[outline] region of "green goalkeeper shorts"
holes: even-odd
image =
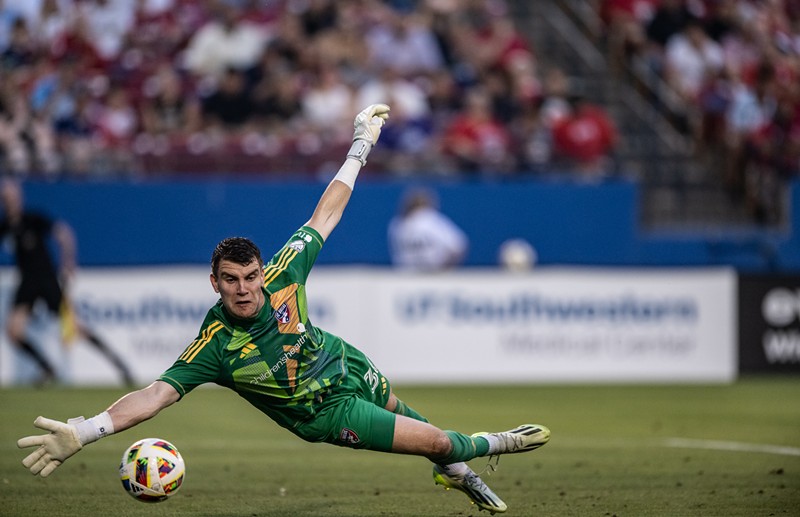
[[[384,408],[388,402],[391,391],[389,382],[363,353],[345,342],[347,374],[341,383],[329,392],[323,400],[314,406],[315,415],[294,427],[293,431],[304,440],[315,442],[323,442],[346,447],[389,452],[392,447],[396,415]]]

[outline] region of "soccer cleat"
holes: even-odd
[[[492,515],[495,513],[504,513],[507,509],[507,505],[482,481],[478,475],[468,468],[466,472],[462,474],[456,474],[452,472],[448,472],[447,466],[434,465],[433,470],[433,477],[436,484],[444,486],[446,490],[455,489],[462,491],[469,497],[472,503],[477,505],[479,509],[489,511]]]
[[[490,441],[490,455],[495,455],[526,452],[534,450],[542,446],[548,442],[550,438],[550,430],[546,427],[541,425],[525,424],[509,431],[493,433],[481,432],[471,435],[474,437],[483,437]]]

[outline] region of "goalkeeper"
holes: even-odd
[[[476,457],[531,451],[548,442],[550,433],[544,426],[527,424],[506,432],[467,434],[439,429],[396,397],[384,375],[362,352],[340,338],[314,326],[308,319],[305,282],[325,241],[337,225],[353,191],[356,178],[390,114],[388,105],[374,104],[361,111],[355,119],[353,143],[345,161],[321,197],[309,221],[291,236],[283,248],[265,265],[257,246],[247,238],[235,237],[222,240],[212,253],[210,283],[221,299],[208,311],[197,337],[168,370],[146,388],[125,395],[101,413],[85,421],[81,416],[64,423],[39,416],[33,425],[50,433],[20,438],[18,447],[37,447],[22,463],[34,474],[46,477],[85,445],[116,432],[123,431],[156,415],[203,383],[214,383],[230,388],[276,422],[304,440],[361,449],[424,456],[433,462],[434,482],[464,492],[476,505],[493,513],[506,511],[507,505],[464,463]]]

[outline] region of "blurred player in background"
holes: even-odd
[[[464,463],[476,457],[525,452],[539,448],[549,440],[550,432],[544,426],[525,424],[507,432],[467,434],[437,428],[395,396],[388,381],[367,356],[340,338],[315,327],[309,322],[305,283],[323,244],[338,223],[351,196],[355,181],[388,116],[389,106],[374,103],[355,117],[353,142],[347,158],[323,194],[308,222],[294,233],[266,265],[256,244],[242,236],[222,240],[212,253],[210,283],[221,299],[209,310],[196,339],[159,379],[144,389],[127,394],[102,413],[85,421],[82,416],[64,423],[39,416],[33,424],[51,433],[19,439],[18,447],[38,447],[22,463],[34,473],[44,477],[87,444],[151,418],[202,384],[212,382],[232,389],[274,421],[304,440],[353,448],[423,456],[434,462],[433,473],[435,482],[464,492],[476,505],[493,513],[506,511],[507,505]]]
[[[70,303],[64,292],[64,285],[71,277],[76,267],[76,245],[73,231],[66,222],[53,220],[47,216],[25,209],[20,185],[16,180],[7,178],[0,183],[0,198],[3,208],[4,217],[0,224],[0,236],[15,259],[19,280],[10,314],[6,322],[6,332],[12,343],[34,361],[42,372],[40,383],[44,384],[57,380],[58,372],[39,349],[30,342],[26,334],[35,303],[42,301],[50,313],[59,316],[64,344],[70,344],[74,339],[82,338],[105,356],[115,366],[125,384],[132,385],[134,381],[124,363],[101,339],[76,319]],[[49,248],[51,238],[58,245],[58,268]]]
[[[437,271],[451,268],[461,264],[465,257],[468,247],[468,239],[465,233],[449,218],[439,211],[437,196],[427,189],[416,188],[406,193],[402,201],[399,213],[390,222],[388,229],[391,261],[396,267],[418,271]]]

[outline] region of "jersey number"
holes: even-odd
[[[374,394],[380,382],[379,376],[377,372],[376,372],[371,368],[364,374],[364,379],[367,383],[370,388],[372,394]]]

